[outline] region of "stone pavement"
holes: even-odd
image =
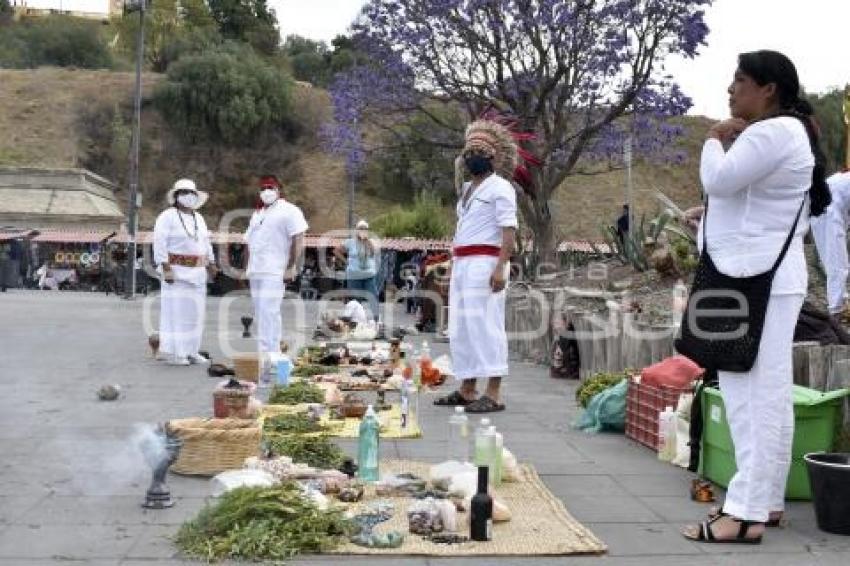
[[[173,368],[153,361],[148,353],[143,319],[155,321],[155,300],[130,302],[94,294],[11,291],[0,295],[0,380],[6,398],[0,421],[0,564],[24,566],[59,563],[142,565],[181,564],[168,537],[203,505],[208,491],[208,481],[171,475],[168,482],[178,503],[168,511],[145,511],[139,506],[149,481],[149,471],[130,441],[134,424],[210,414],[213,384],[201,367]],[[831,536],[817,531],[810,503],[791,504],[789,529],[770,530],[762,546],[695,545],[677,534],[682,523],[703,517],[707,506],[692,503],[687,496],[690,474],[658,461],[652,453],[619,435],[586,435],[569,428],[577,413],[573,399],[575,384],[549,379],[545,368],[515,362],[505,391],[509,411],[493,417],[507,444],[522,460],[533,463],[551,490],[564,501],[569,511],[610,546],[607,556],[527,559],[398,559],[307,557],[296,561],[303,564],[394,565],[457,564],[645,564],[660,565],[747,564],[758,565],[847,564],[850,559],[850,537]],[[225,345],[247,348],[237,317],[251,311],[246,297],[209,300],[205,345],[218,360]],[[430,406],[425,398],[422,404],[424,440],[384,442],[381,447],[387,455],[437,461],[444,458],[447,411]],[[304,337],[315,322],[317,303],[287,304],[289,312],[301,311],[301,321],[286,327]],[[122,385],[122,398],[113,404],[95,400],[95,389],[108,382]],[[445,345],[436,345],[436,354],[445,350]]]

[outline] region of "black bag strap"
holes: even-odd
[[[780,253],[771,270],[775,271],[781,264],[794,237],[798,223],[808,195],[808,193],[805,193],[790,231],[784,243]],[[707,219],[709,204],[708,196],[706,194],[705,201],[705,209],[703,215],[702,237],[703,243],[702,249],[707,254],[707,228],[708,224]]]

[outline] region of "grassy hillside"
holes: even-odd
[[[325,91],[301,86],[296,97],[296,109],[304,131],[295,144],[251,149],[188,145],[170,132],[156,111],[145,105],[143,115],[141,182],[144,201],[141,226],[150,226],[171,183],[178,177],[191,177],[213,195],[205,212],[212,225],[222,212],[251,205],[253,176],[268,171],[278,173],[287,185],[289,198],[304,207],[313,231],[326,230],[346,226],[348,185],[342,161],[323,152],[315,133],[331,112]],[[134,77],[131,73],[42,68],[30,71],[0,70],[0,149],[0,165],[69,166],[86,167],[123,185],[126,175],[126,159],[129,137],[129,115]],[[552,206],[559,233],[568,238],[599,239],[599,224],[615,221],[625,197],[625,173],[618,171],[600,175],[570,178],[556,195]],[[707,120],[684,118],[687,134],[681,143],[690,155],[684,164],[672,166],[639,164],[634,172],[633,181],[637,212],[655,213],[654,188],[660,188],[684,208],[699,201],[697,162]],[[392,203],[358,192],[356,198],[356,216],[372,217],[387,210]],[[144,79],[145,96],[149,96],[162,76],[148,73]]]

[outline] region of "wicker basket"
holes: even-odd
[[[262,366],[260,355],[255,353],[250,353],[246,354],[234,354],[232,358],[236,379],[258,383]]]
[[[184,443],[176,462],[171,466],[171,471],[181,474],[211,476],[226,470],[241,469],[246,458],[258,455],[261,437],[261,430],[256,420],[232,419],[212,419],[191,418],[170,421],[167,426],[169,431],[179,437]]]

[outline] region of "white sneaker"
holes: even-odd
[[[180,366],[186,366],[190,365],[190,360],[186,357],[178,357],[176,356],[169,360],[169,365]]]
[[[192,364],[206,365],[210,365],[210,360],[204,357],[199,354],[190,354],[188,357],[188,362]]]

